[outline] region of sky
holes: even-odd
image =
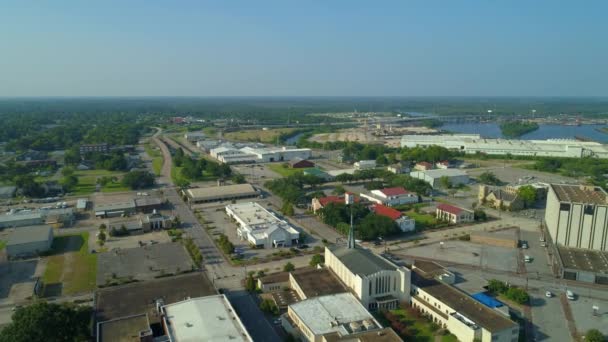
[[[51,1],[3,0],[0,9],[0,97],[25,96],[608,96],[608,1],[535,1],[521,0],[437,1],[277,0],[223,0],[219,1],[145,0]]]

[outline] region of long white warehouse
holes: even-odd
[[[252,202],[227,205],[225,209],[228,216],[236,221],[238,225],[237,234],[240,238],[259,248],[267,248],[288,247],[297,243],[299,236],[299,232],[285,221],[279,218],[274,214],[257,203]]]
[[[244,148],[233,148],[225,146],[221,146],[210,150],[210,155],[223,163],[234,163],[271,162],[290,161],[296,158],[309,159],[312,153],[310,149],[291,149],[286,147],[276,148],[242,147]]]
[[[557,157],[571,157],[575,158],[586,157],[608,158],[608,146],[596,142],[582,141],[567,139],[527,140],[486,139],[476,134],[457,134],[455,135],[404,135],[401,139],[401,146],[410,148],[418,146],[426,146],[435,145],[457,150],[470,154],[481,153],[499,155],[504,155],[508,154],[526,156]]]

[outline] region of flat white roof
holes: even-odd
[[[373,317],[357,299],[350,293],[341,293],[337,294],[312,298],[290,305],[289,309],[293,311],[306,326],[316,335],[321,335],[334,332],[339,332],[344,335],[350,333],[348,325],[353,322],[360,323],[367,320],[367,324],[373,324],[374,329],[381,328]],[[366,330],[372,330],[371,328]]]
[[[337,176],[341,174],[354,174],[357,170],[353,168],[351,169],[346,169],[332,170],[326,171],[326,173],[332,176]]]
[[[432,169],[434,170],[418,171],[414,171],[411,173],[421,173],[433,178],[440,178],[444,176],[450,177],[459,176],[468,176],[467,173],[461,170],[457,169]]]
[[[253,195],[257,194],[257,190],[253,186],[249,184],[237,184],[233,185],[229,185],[216,187],[200,188],[193,188],[186,191],[189,197],[196,201],[200,200],[211,199],[218,197],[228,197],[236,195]]]
[[[225,295],[210,296],[189,299],[176,303],[163,306],[168,333],[171,342],[217,341],[253,341],[234,310],[225,296]]]

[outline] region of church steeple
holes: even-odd
[[[347,244],[347,248],[352,249],[356,248],[356,244],[354,232],[353,215],[354,195],[355,194],[347,193],[345,195],[347,204],[350,204],[350,226],[348,236]]]

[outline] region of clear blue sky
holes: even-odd
[[[169,95],[196,96],[312,96],[316,95],[373,96],[608,96],[608,1],[421,1],[243,0],[200,1],[156,0],[43,1],[3,0],[0,9],[0,96],[148,96]]]

